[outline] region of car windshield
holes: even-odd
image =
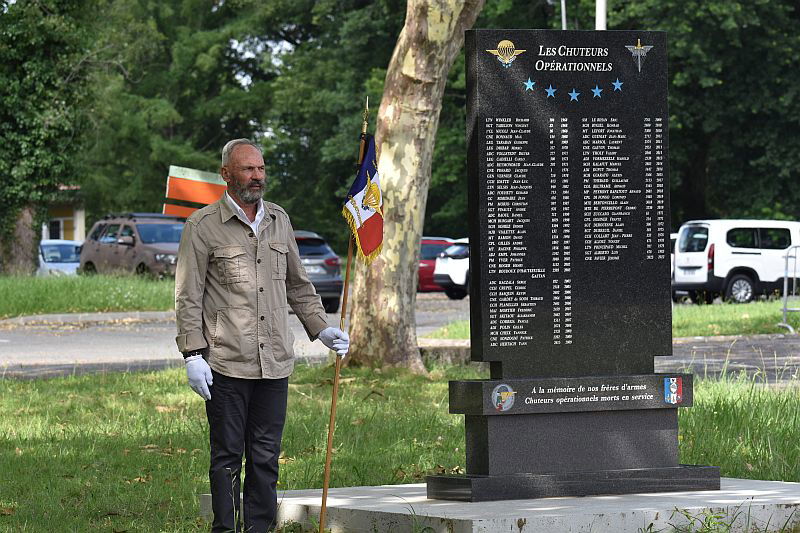
[[[50,263],[78,263],[80,254],[80,246],[68,244],[45,244],[41,246],[41,251],[45,262]]]
[[[449,246],[447,243],[427,243],[421,245],[420,258],[422,260],[432,260],[436,258],[443,250]]]
[[[469,257],[469,245],[464,243],[452,245],[445,249],[444,254],[451,258],[457,259],[461,259]]]
[[[146,244],[161,243],[179,243],[181,236],[184,224],[180,223],[155,223],[151,224],[137,224],[137,228],[142,242]]]
[[[701,252],[705,250],[708,240],[708,228],[703,226],[688,226],[683,229],[680,235],[678,246],[679,252]]]
[[[299,250],[299,254],[302,256],[317,256],[330,254],[332,251],[324,240],[315,238],[297,238],[296,240]]]

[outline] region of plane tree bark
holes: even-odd
[[[379,154],[378,167],[384,198],[384,231],[383,252],[370,266],[358,264],[352,294],[353,318],[350,329],[352,346],[349,364],[374,366],[402,366],[419,373],[426,373],[417,345],[415,309],[420,241],[431,173],[431,164],[442,99],[448,73],[464,42],[464,31],[471,28],[483,6],[485,0],[408,0],[406,19],[389,64],[377,119],[376,144]]]
[[[22,208],[17,212],[11,229],[5,239],[0,234],[0,271],[4,274],[12,274],[21,275],[34,273],[38,265],[38,247],[41,228],[37,228],[37,223],[36,209],[30,205]]]

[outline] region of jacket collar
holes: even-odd
[[[217,203],[220,209],[221,221],[223,224],[232,218],[236,217],[236,214],[233,209],[229,205],[224,193],[218,201]]]

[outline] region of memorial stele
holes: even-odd
[[[678,464],[678,408],[692,406],[692,375],[654,373],[654,356],[671,355],[667,69],[667,36],[653,31],[473,30],[466,32],[468,180],[470,223],[470,307],[472,360],[489,362],[490,379],[450,382],[450,413],[466,415],[466,474],[427,477],[428,497],[472,501],[584,495],[720,489],[719,468]]]

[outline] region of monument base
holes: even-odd
[[[487,476],[477,475],[440,475],[427,477],[427,497],[431,499],[452,500],[472,502],[571,496],[585,496],[713,490],[720,490],[720,471],[718,467],[690,465],[671,467],[544,474],[518,474]]]
[[[551,498],[474,503],[427,499],[425,484],[332,488],[328,494],[326,527],[335,533],[357,533],[427,531],[431,533],[521,532],[572,532],[613,533],[643,531],[697,530],[699,522],[713,514],[721,529],[733,533],[788,531],[800,522],[800,483],[793,483],[722,478],[720,491],[671,492],[662,494],[631,494],[609,497],[599,496]],[[280,491],[277,525],[287,531],[315,530],[320,511],[321,489]],[[211,518],[211,496],[203,493],[200,497],[199,508],[202,517]]]

